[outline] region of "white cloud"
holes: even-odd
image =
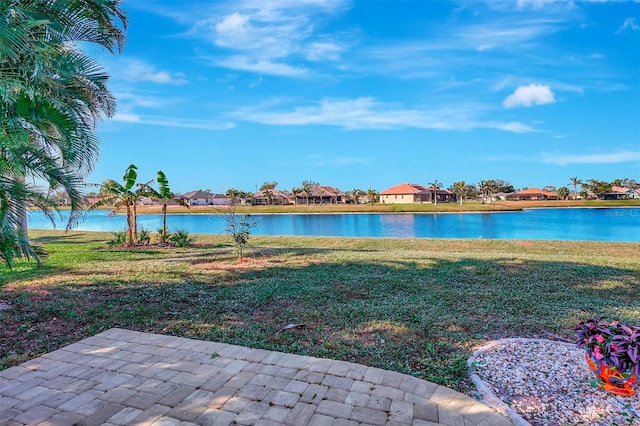
[[[549,86],[545,85],[531,84],[527,86],[519,86],[514,93],[508,96],[503,102],[503,107],[510,108],[522,106],[528,107],[536,105],[543,105],[555,102],[554,95]]]
[[[111,119],[111,120],[121,122],[135,123],[139,123],[141,118],[137,115],[132,113],[116,113]]]
[[[636,22],[636,18],[632,17],[627,17],[624,21],[622,25],[616,32],[616,34],[619,34],[624,32],[628,30],[633,31],[640,31],[640,26]]]
[[[232,123],[228,122],[217,122],[210,120],[176,118],[172,117],[145,115],[138,115],[131,113],[118,113],[110,120],[112,121],[157,126],[163,127],[196,129],[209,130],[227,130],[236,126]]]
[[[545,155],[543,162],[563,166],[571,164],[603,164],[610,163],[633,162],[640,162],[640,151],[621,151],[613,153],[592,154],[578,155]]]
[[[558,4],[563,2],[568,4],[571,2],[564,0],[517,0],[517,9],[523,9],[530,5],[534,9],[539,9],[543,7],[547,4],[551,4],[554,3]]]
[[[343,52],[344,48],[336,43],[328,42],[314,42],[308,45],[308,50],[305,56],[310,60],[314,61],[329,60],[336,61],[340,58],[340,54]]]
[[[122,103],[128,106],[135,106],[149,108],[158,108],[174,101],[166,98],[159,98],[136,94],[127,88],[115,89],[114,93],[119,105]]]
[[[160,84],[181,85],[187,83],[183,73],[173,73],[163,70],[156,70],[155,67],[141,60],[135,59],[127,59],[119,58],[113,65],[111,71],[113,75],[118,76],[128,81],[141,82],[152,82]]]
[[[244,71],[294,77],[300,76],[302,67],[283,64],[297,60],[320,61],[324,60],[337,61],[345,48],[338,40],[321,32],[319,23],[324,15],[331,15],[345,8],[348,2],[342,0],[336,1],[314,0],[282,1],[267,1],[245,0],[232,2],[215,9],[214,14],[204,17],[198,17],[191,30],[191,34],[197,37],[205,37],[219,47],[229,50],[228,55],[224,54],[213,62],[214,65]]]
[[[308,72],[305,68],[295,67],[283,63],[273,62],[266,60],[255,60],[246,56],[234,56],[216,61],[216,65],[240,71],[246,71],[264,74],[294,77],[304,77]]]
[[[511,122],[501,125],[500,129],[516,133],[527,133],[536,131],[535,129],[530,126],[523,124],[519,122]]]
[[[522,133],[536,131],[532,127],[516,122],[506,123],[482,120],[477,118],[478,112],[483,109],[477,105],[468,105],[427,110],[399,108],[397,105],[384,103],[369,97],[362,97],[354,99],[325,99],[314,105],[296,107],[291,111],[256,109],[245,109],[229,113],[235,119],[270,125],[303,126],[314,125],[335,126],[351,130],[362,129],[390,129],[413,128],[440,130],[468,130],[476,128],[489,128],[518,133]]]

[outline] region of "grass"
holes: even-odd
[[[181,249],[109,249],[105,243],[112,235],[107,233],[40,231],[31,233],[34,240],[43,244],[50,254],[42,269],[26,263],[18,264],[13,273],[0,270],[0,368],[6,368],[112,327],[117,327],[232,343],[254,347],[351,361],[410,374],[467,392],[471,389],[465,362],[474,347],[494,338],[520,336],[572,339],[572,326],[585,317],[602,316],[640,324],[640,243],[338,238],[302,237],[252,237],[253,248],[247,262],[237,263],[227,236],[198,236],[199,246]],[[307,327],[275,333],[288,323],[305,323]]]

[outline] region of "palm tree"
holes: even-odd
[[[454,182],[452,186],[453,192],[460,198],[459,202],[461,206],[463,203],[463,198],[465,194],[467,187],[466,183],[464,180],[460,180],[462,181]]]
[[[297,198],[299,194],[303,192],[302,188],[294,187],[291,189],[291,192],[294,198],[294,205],[297,205]]]
[[[361,196],[364,195],[364,191],[363,191],[359,189],[353,189],[350,193],[350,195],[355,205],[356,204],[357,205]]]
[[[379,193],[374,189],[369,188],[367,192],[367,196],[369,200],[370,203],[374,203],[378,202],[379,198]]]
[[[174,193],[171,192],[168,180],[162,171],[158,171],[156,180],[158,185],[158,189],[157,191],[149,185],[145,184],[143,188],[143,194],[160,201],[162,204],[163,223],[160,238],[160,243],[165,244],[168,236],[167,221],[167,208],[169,203],[173,201],[184,207],[190,208],[189,204],[183,199],[175,197]]]
[[[38,251],[30,243],[26,235],[19,226],[21,218],[16,215],[20,210],[20,206],[24,200],[31,205],[40,207],[48,218],[53,222],[52,210],[53,206],[51,201],[41,193],[34,190],[25,184],[24,180],[16,179],[12,176],[6,176],[4,172],[0,174],[0,258],[8,268],[12,269],[13,259],[18,258],[34,259],[40,266],[40,259]]]
[[[434,205],[437,205],[437,191],[442,188],[442,183],[441,183],[437,180],[433,181],[435,182],[429,183],[430,187],[433,191],[433,199]]]
[[[263,196],[264,197],[267,199],[267,205],[270,205],[274,194],[273,189],[265,188],[261,191]]]
[[[482,203],[484,204],[487,199],[490,205],[491,204],[492,198],[492,194],[496,189],[496,182],[492,180],[481,180],[478,184],[478,189],[482,195]]]
[[[572,177],[571,176],[569,185],[572,185],[574,188],[574,200],[578,199],[577,198],[578,193],[577,192],[577,185],[582,185],[583,183],[581,180],[576,177]]]
[[[105,196],[88,208],[91,210],[110,204],[113,208],[110,214],[116,214],[118,209],[123,206],[126,208],[128,230],[127,228],[128,241],[126,245],[133,246],[137,240],[137,202],[140,196],[143,194],[144,188],[148,187],[149,183],[136,185],[137,175],[137,167],[133,164],[128,166],[123,177],[124,185],[121,184],[114,180],[108,179],[101,186],[100,193]],[[137,185],[138,189],[134,190]]]
[[[47,1],[4,1],[0,2],[0,50],[0,107],[3,112],[0,116],[0,140],[3,160],[13,159],[18,181],[35,175],[47,182],[52,189],[63,189],[69,194],[71,211],[68,228],[79,218],[82,205],[81,191],[83,178],[90,172],[98,154],[98,140],[94,132],[97,122],[104,116],[112,116],[115,111],[115,100],[106,87],[108,76],[96,62],[77,48],[76,42],[89,42],[103,47],[112,52],[122,49],[125,40],[123,30],[116,23],[126,27],[126,17],[120,7],[121,0],[51,0]],[[18,224],[26,230],[26,221],[21,213],[27,200],[17,200]],[[7,169],[2,169],[3,176],[7,176]],[[24,150],[30,140],[29,150]],[[39,161],[32,161],[35,156]]]
[[[302,189],[303,194],[304,193],[306,200],[306,204],[308,207],[309,203],[309,198],[311,194],[311,187],[307,185],[304,185]]]

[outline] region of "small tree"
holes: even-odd
[[[570,190],[565,186],[558,188],[557,192],[557,196],[562,199],[566,199],[565,200],[569,197],[570,193]]]
[[[250,215],[236,215],[236,208],[239,201],[238,197],[232,197],[227,207],[222,216],[227,224],[225,228],[226,233],[231,236],[239,262],[243,260],[244,251],[249,242],[250,230],[251,229],[257,226],[255,222]]]

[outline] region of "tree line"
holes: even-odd
[[[630,178],[616,179],[610,182],[602,181],[594,179],[584,180],[572,176],[567,184],[558,188],[550,185],[544,186],[542,190],[556,193],[559,199],[579,198],[586,199],[590,194],[599,197],[612,192],[612,187],[623,187],[634,190],[640,188],[640,183]],[[465,200],[480,200],[484,203],[491,203],[496,193],[511,194],[529,188],[525,187],[518,189],[509,182],[502,179],[489,179],[480,181],[476,184],[461,180],[453,183],[445,189],[455,194],[459,203],[463,204]],[[336,196],[340,193],[346,194],[347,202],[358,204],[361,198],[366,197],[368,203],[375,203],[379,202],[380,193],[376,190],[371,188],[364,190],[356,188],[349,191],[340,191],[336,189]],[[304,198],[308,206],[313,187],[320,186],[319,182],[304,180],[300,186],[295,186],[288,190],[284,189],[279,191],[293,198],[296,205],[298,198]],[[253,192],[231,188],[224,193],[227,198],[235,199],[244,204],[250,204],[255,195]],[[266,181],[259,188],[259,193],[267,200],[267,204],[271,204],[278,185],[278,181]],[[427,189],[434,192],[443,188],[442,183],[436,180],[427,184]],[[437,204],[437,197],[433,196],[433,202]]]

